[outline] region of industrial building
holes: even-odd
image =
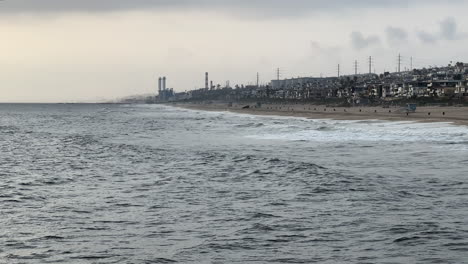
[[[162,102],[169,101],[173,98],[175,94],[173,89],[171,88],[168,89],[166,85],[167,80],[166,77],[159,77],[158,80],[158,94],[156,97],[156,101],[158,102]]]

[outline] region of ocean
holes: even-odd
[[[247,115],[223,112],[205,112],[158,105],[39,104],[1,104],[0,113],[0,263],[468,263],[468,127],[441,123],[388,122],[375,120],[359,121],[313,120],[302,118]]]

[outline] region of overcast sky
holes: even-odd
[[[246,84],[255,82],[257,71],[262,82],[267,82],[274,78],[279,66],[283,78],[302,76],[336,76],[338,63],[342,74],[354,73],[353,62],[358,59],[360,73],[367,72],[369,56],[373,57],[372,72],[396,71],[398,53],[402,54],[402,68],[409,68],[411,56],[415,67],[426,67],[430,65],[444,65],[452,61],[468,61],[468,19],[465,14],[468,9],[468,1],[456,0],[437,1],[403,0],[382,1],[374,0],[239,0],[235,1],[207,0],[6,0],[0,2],[0,102],[59,102],[98,101],[136,94],[156,93],[158,76],[167,76],[169,87],[182,91],[204,86],[204,72],[208,71],[214,83]]]

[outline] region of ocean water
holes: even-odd
[[[444,123],[425,123],[370,121],[309,120],[304,118],[252,116],[232,113],[195,111],[155,105],[0,105],[0,263],[468,263],[468,128]]]

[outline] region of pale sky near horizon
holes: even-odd
[[[368,72],[368,57],[373,56],[373,71],[378,73],[396,70],[398,53],[402,54],[402,69],[410,66],[410,57],[413,57],[413,66],[445,65],[452,61],[468,61],[468,19],[466,15],[468,1],[460,0],[394,0],[390,1],[364,0],[347,1],[343,0],[239,0],[235,1],[191,0],[0,0],[0,102],[92,102],[113,99],[130,95],[156,93],[158,76],[167,76],[169,86],[180,92],[204,86],[204,72],[208,71],[214,83],[224,84],[228,79],[232,85],[254,83],[258,71],[263,84],[275,78],[276,68],[281,68],[281,77],[314,76],[336,76],[338,63],[342,74],[352,74],[354,60],[359,60],[359,73]]]

